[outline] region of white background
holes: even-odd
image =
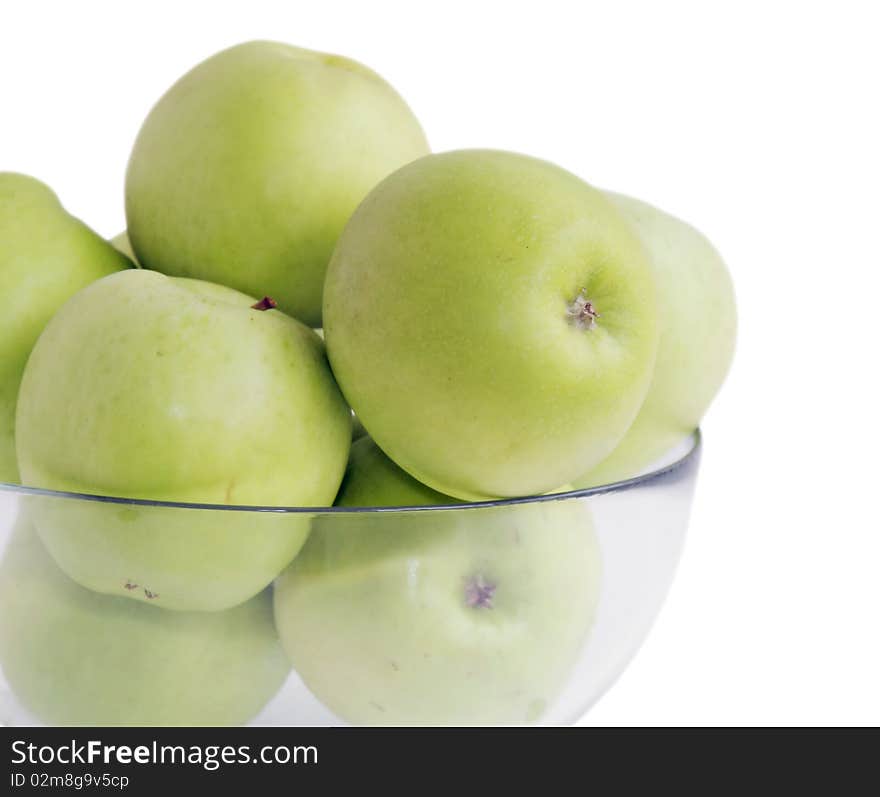
[[[0,8],[0,168],[28,172],[50,183],[71,211],[108,236],[124,228],[122,185],[129,147],[150,105],[183,72],[221,47],[252,38],[272,38],[352,56],[374,67],[400,90],[423,122],[434,150],[486,146],[518,150],[555,161],[598,185],[637,195],[692,221],[712,238],[730,264],[738,291],[741,331],[734,370],[704,423],[705,454],[688,546],[665,611],[634,664],[584,721],[588,724],[880,724],[880,488],[878,446],[880,315],[880,155],[878,26],[869,16],[873,3],[551,2],[384,3],[380,2],[46,3],[4,2]]]

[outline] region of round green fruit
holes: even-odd
[[[15,407],[22,373],[31,350],[40,333],[57,309],[76,291],[101,277],[131,266],[130,262],[84,224],[66,212],[53,192],[41,182],[21,174],[0,172],[0,295],[4,300],[4,311],[0,321],[0,482],[16,482],[20,479],[16,463],[14,436]]]
[[[596,467],[574,482],[579,487],[595,486],[635,476],[694,430],[720,387],[729,369],[734,353],[737,321],[734,290],[728,270],[717,251],[701,233],[686,223],[648,204],[627,196],[609,193],[610,197],[623,213],[641,238],[651,258],[658,288],[660,339],[653,377],[643,404],[631,427],[613,452]]]
[[[373,190],[348,223],[328,269],[324,301],[324,331],[333,370],[352,408],[384,452],[417,479],[444,493],[469,500],[544,493],[588,470],[613,450],[635,417],[649,384],[657,345],[656,301],[652,273],[641,244],[614,205],[601,193],[571,174],[544,161],[510,153],[474,150],[428,156],[399,170]]]
[[[359,418],[353,415],[352,424],[352,441],[355,441],[367,435],[367,432]]]
[[[331,375],[320,339],[307,327],[262,303],[226,287],[134,269],[98,281],[69,300],[45,329],[33,351],[23,377],[17,417],[18,459],[25,484],[57,490],[148,500],[227,505],[316,506],[332,504],[344,471],[350,444],[351,416]],[[189,509],[90,501],[77,503],[35,496],[32,518],[51,553],[72,578],[92,590],[134,598],[172,609],[222,609],[238,604],[262,590],[295,556],[309,531],[308,517],[300,515]]]
[[[0,570],[0,664],[8,684],[22,705],[40,721],[53,725],[167,726],[172,725],[234,725],[246,723],[269,701],[287,677],[289,666],[273,626],[271,597],[268,591],[233,609],[214,613],[188,612],[160,612],[124,599],[100,595],[78,586],[57,568],[31,527],[21,520],[7,546]]]
[[[344,514],[320,517],[301,554],[275,583],[275,617],[282,643],[295,668],[313,694],[342,719],[355,724],[512,724],[538,721],[564,685],[592,627],[599,592],[601,559],[589,512],[580,501],[550,500],[513,506]],[[417,482],[394,465],[367,437],[354,443],[350,465],[338,499],[339,506],[414,506],[456,503]]]
[[[126,179],[126,212],[130,239],[141,265],[173,275],[206,279],[261,296],[271,295],[283,310],[312,326],[320,326],[322,289],[327,263],[344,224],[368,191],[391,171],[429,151],[424,133],[409,108],[391,86],[369,68],[345,58],[266,41],[254,41],[223,50],[188,72],[162,97],[146,119],[132,152]]]
[[[115,236],[110,240],[111,245],[120,252],[127,256],[136,266],[137,264],[137,259],[131,246],[127,231],[123,231]]]

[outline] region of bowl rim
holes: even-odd
[[[241,512],[287,514],[330,515],[437,511],[455,511],[483,508],[492,508],[576,499],[611,493],[616,493],[648,485],[682,468],[696,459],[702,447],[702,435],[699,427],[682,440],[681,444],[689,443],[689,448],[684,454],[673,461],[635,477],[596,486],[540,495],[431,505],[346,507],[332,506],[272,506],[183,502],[132,498],[47,489],[0,481],[0,495],[6,493],[117,505],[226,512]]]

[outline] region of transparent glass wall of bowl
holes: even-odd
[[[652,472],[621,484],[555,496],[457,507],[380,510],[327,510],[206,507],[110,500],[0,485],[0,721],[6,724],[129,725],[560,724],[575,722],[621,674],[649,631],[672,580],[685,534],[699,460],[699,435],[694,435]]]

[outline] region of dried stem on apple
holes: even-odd
[[[572,302],[568,305],[567,314],[578,329],[583,329],[590,330],[596,326],[596,319],[601,317],[590,300],[587,297],[585,289],[582,289]]]

